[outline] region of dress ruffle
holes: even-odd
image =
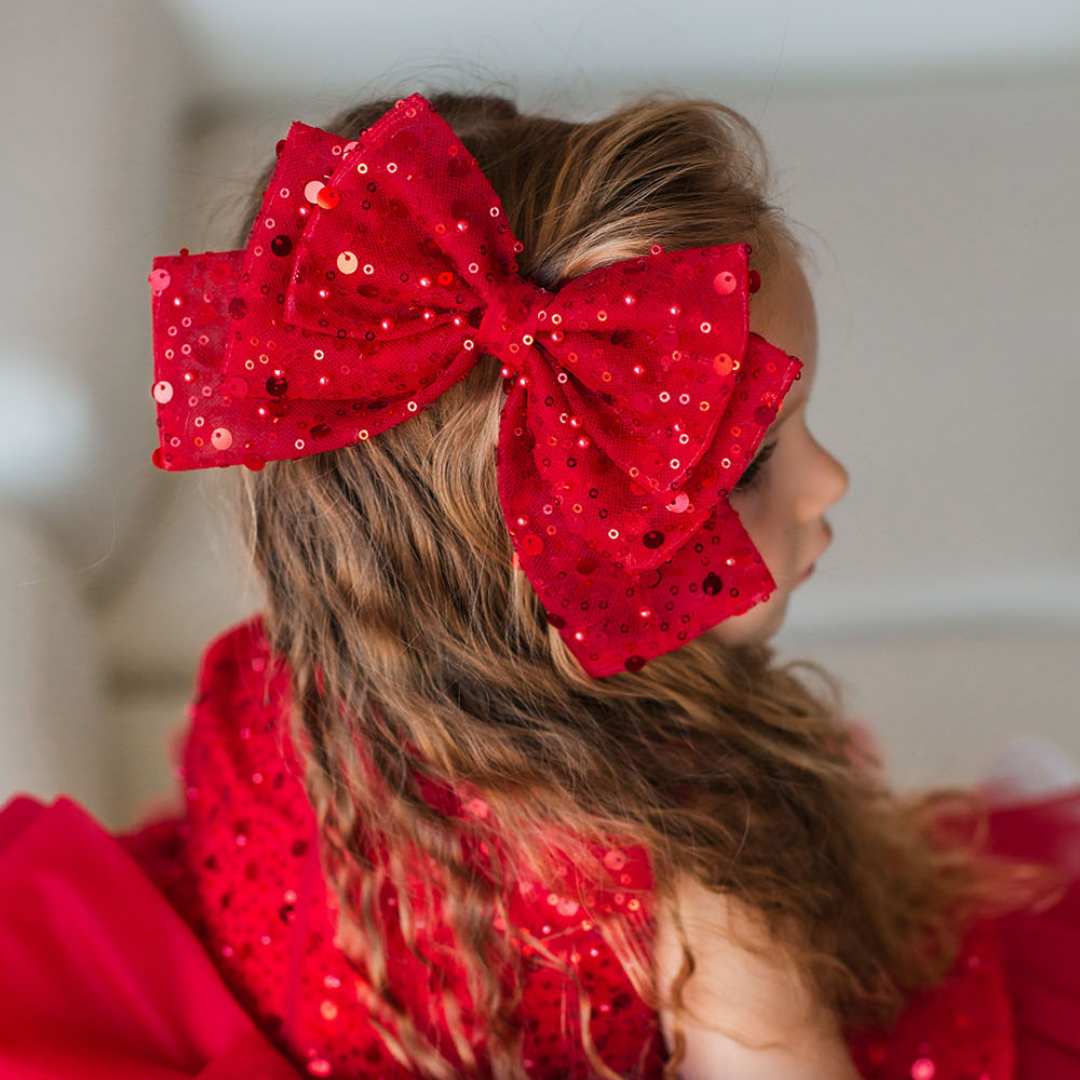
[[[996,921],[1008,991],[1012,1002],[1016,1045],[1016,1075],[1021,1080],[1080,1080],[1080,785],[1049,794],[993,805],[998,796],[986,791],[992,806],[988,847],[998,853],[1050,864],[1061,868],[1070,878],[1060,899],[1044,909],[1009,913]]]
[[[20,794],[0,809],[0,1077],[24,1080],[233,1080],[295,1080],[301,1074],[268,1041],[226,988],[199,939],[115,838],[71,799],[61,796],[50,805]]]
[[[979,923],[969,934],[955,968],[942,985],[915,995],[888,1034],[853,1028],[848,1039],[861,1075],[871,1080],[1080,1080],[1080,762],[1056,742],[1041,736],[1023,736],[1007,744],[973,787],[988,811],[981,849],[991,853],[1057,868],[1063,880],[1057,888],[1047,887],[1041,901]],[[881,753],[876,735],[868,723],[852,723],[857,742],[874,756]],[[958,825],[961,833],[970,837],[968,815],[962,809],[955,819],[944,811],[938,821],[946,832]]]

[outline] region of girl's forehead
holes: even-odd
[[[750,305],[750,329],[759,334],[772,344],[804,362],[801,379],[807,392],[816,370],[817,354],[817,319],[812,293],[804,271],[796,258],[788,256],[782,258],[768,275],[762,274],[762,284],[758,293],[752,295]]]

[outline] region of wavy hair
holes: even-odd
[[[497,495],[494,449],[504,396],[497,358],[481,355],[467,378],[409,420],[357,445],[237,472],[245,549],[267,589],[264,622],[269,644],[288,664],[293,695],[288,727],[304,767],[304,784],[321,829],[323,868],[337,901],[338,939],[369,989],[370,1013],[391,1053],[411,1069],[439,1080],[478,1075],[523,1080],[519,942],[528,931],[509,922],[506,896],[522,865],[553,873],[547,838],[557,829],[563,851],[585,857],[585,844],[619,838],[648,852],[659,898],[670,898],[682,873],[763,913],[774,943],[807,973],[815,995],[844,1023],[890,1025],[911,993],[943,980],[973,919],[1020,904],[1033,868],[983,854],[986,808],[965,788],[943,788],[899,798],[855,751],[838,680],[809,659],[780,664],[767,643],[730,647],[705,634],[631,672],[595,680],[584,674],[518,569]],[[780,210],[770,200],[770,167],[760,136],[742,115],[712,100],[653,91],[587,123],[526,114],[502,95],[440,92],[425,95],[478,161],[500,198],[514,234],[523,242],[519,271],[547,289],[604,264],[665,249],[748,241],[765,284],[781,259],[805,254]],[[416,925],[438,896],[468,980],[468,1015],[450,987],[444,991],[455,1054],[445,1053],[425,1032],[426,1017],[397,990],[379,901],[386,886],[397,890],[401,933],[418,957]],[[423,797],[422,779],[477,793],[491,809],[482,820],[442,814]],[[324,127],[352,138],[395,105],[390,97],[348,108]],[[693,968],[693,945],[680,929],[684,963],[673,990],[675,1045],[664,1076],[675,1078],[686,1042],[678,1021],[682,987]],[[580,1029],[583,1050],[597,1076],[617,1077],[590,1042],[586,1005]],[[258,180],[238,241],[247,244],[274,162]],[[933,820],[951,806],[972,826],[945,841]],[[478,875],[467,840],[504,853]],[[656,981],[627,963],[640,995],[658,1004]],[[421,865],[433,895],[409,894],[408,873]],[[485,1034],[481,1053],[467,1035],[466,1019]]]

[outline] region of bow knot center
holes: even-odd
[[[523,279],[520,284],[505,283],[498,296],[493,297],[486,306],[474,337],[479,350],[496,356],[516,371],[535,342],[538,328],[543,329],[547,322],[539,317],[553,294]]]

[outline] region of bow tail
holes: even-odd
[[[677,649],[720,622],[748,610],[776,590],[776,583],[730,504],[722,500],[697,531],[686,538],[663,564],[634,573],[622,562],[592,548],[582,533],[580,520],[560,505],[528,449],[515,443],[527,436],[527,394],[511,393],[504,405],[497,458],[500,501],[516,555],[516,563],[531,582],[550,622],[589,675],[595,678],[639,668],[652,658]]]

